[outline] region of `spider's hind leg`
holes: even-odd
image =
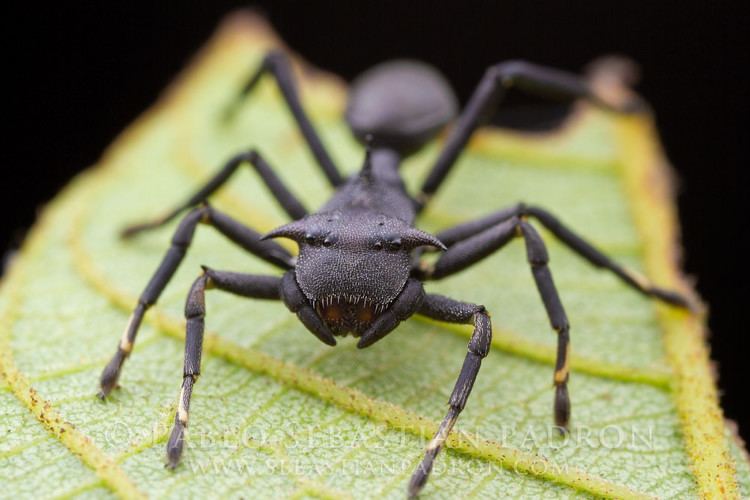
[[[261,63],[246,82],[241,90],[229,104],[222,115],[225,122],[231,121],[244,98],[254,89],[259,81],[266,73],[270,73],[274,78],[291,113],[316,161],[331,185],[335,187],[341,185],[344,180],[321,140],[319,135],[309,118],[303,107],[297,91],[291,65],[286,55],[279,50],[271,50],[263,59]]]
[[[475,131],[482,125],[490,120],[505,97],[508,89],[512,87],[520,89],[530,94],[546,98],[567,100],[584,99],[601,108],[616,112],[632,112],[645,110],[644,103],[635,98],[629,102],[622,104],[610,103],[602,96],[598,95],[585,79],[575,74],[549,67],[534,64],[524,61],[516,60],[503,62],[489,67],[461,114],[456,124],[451,131],[439,156],[422,185],[420,192],[417,196],[420,211],[437,191],[453,167]]]

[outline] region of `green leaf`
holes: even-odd
[[[98,166],[78,177],[46,210],[4,280],[0,297],[0,479],[3,497],[183,496],[402,497],[409,477],[438,422],[461,365],[470,331],[413,318],[380,343],[360,352],[348,338],[333,349],[320,343],[279,303],[243,300],[218,293],[209,294],[203,373],[194,393],[187,447],[182,465],[174,472],[164,469],[164,448],[182,375],[183,300],[201,264],[234,271],[276,273],[275,269],[243,253],[209,230],[199,229],[186,261],[147,318],[121,380],[122,386],[105,404],[94,397],[100,371],[112,353],[137,296],[164,253],[174,226],[122,243],[116,234],[125,224],[155,215],[179,201],[233,153],[257,145],[310,208],[330,194],[271,82],[263,82],[231,127],[219,126],[219,110],[266,49],[279,43],[258,19],[239,16],[228,22],[167,96],[117,140]],[[607,273],[594,270],[544,233],[550,247],[552,269],[572,323],[572,433],[564,439],[552,427],[552,363],[555,343],[519,244],[444,282],[426,285],[429,290],[485,304],[494,316],[495,339],[466,409],[425,490],[424,497],[735,497],[750,495],[750,469],[743,450],[725,430],[702,336],[703,318],[658,306],[629,290]],[[648,118],[619,119],[582,107],[559,133],[528,136],[491,130],[480,134],[421,223],[433,231],[521,200],[547,206],[619,261],[642,271],[664,286],[685,288],[674,263],[675,220],[665,178],[665,165]],[[363,159],[340,118],[346,91],[332,76],[301,74],[304,99],[338,163],[353,171]],[[250,172],[239,175],[213,202],[263,232],[283,222],[285,217]],[[412,188],[436,157],[437,144],[402,167]]]

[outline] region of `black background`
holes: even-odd
[[[713,2],[698,7],[685,2],[539,2],[351,2],[318,3],[314,2],[257,2],[287,43],[312,63],[349,79],[373,63],[392,57],[408,56],[427,60],[446,73],[464,102],[488,64],[513,57],[578,70],[599,54],[626,53],[640,63],[644,76],[638,89],[654,106],[666,150],[680,176],[679,205],[683,228],[687,271],[696,276],[698,289],[711,306],[712,358],[718,361],[725,414],[741,423],[746,439],[750,414],[744,403],[748,374],[748,314],[740,311],[741,300],[747,311],[745,223],[740,203],[747,193],[747,103],[748,27],[738,2]],[[105,146],[158,96],[162,89],[209,36],[222,16],[243,2],[106,3],[99,7],[73,6],[63,1],[53,7],[33,7],[6,18],[6,23],[19,29],[4,46],[12,64],[3,78],[13,83],[15,94],[5,93],[6,105],[16,110],[3,149],[4,158],[0,248],[18,245],[36,213],[76,172],[95,162]]]

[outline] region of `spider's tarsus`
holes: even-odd
[[[105,387],[100,388],[96,395],[97,398],[102,401],[106,401],[106,400],[110,394],[113,389],[119,389],[120,385],[115,383],[113,386],[105,388]]]
[[[97,394],[97,397],[102,400],[106,399],[113,389],[119,387],[118,380],[121,367],[124,360],[124,355],[119,349],[104,369],[100,377],[100,390]]]
[[[651,295],[673,306],[682,308],[694,313],[698,313],[701,311],[701,307],[692,300],[677,292],[656,287],[653,287],[650,291]]]
[[[556,386],[555,395],[554,411],[555,417],[555,423],[558,429],[565,430],[567,431],[571,412],[571,405],[567,387],[565,384]]]
[[[124,228],[120,231],[120,239],[126,240],[131,238],[144,231],[158,228],[173,218],[173,214],[169,214],[150,221],[129,225]]]
[[[430,474],[433,464],[434,456],[426,456],[412,475],[408,486],[407,495],[408,499],[416,499],[425,485]]]
[[[184,439],[184,427],[178,420],[174,425],[167,446],[167,462],[165,466],[167,469],[174,470],[179,463],[183,449]]]
[[[124,228],[120,231],[119,235],[122,240],[126,240],[130,239],[139,233],[143,231],[151,228],[155,226],[154,224],[144,223],[140,224],[136,224],[128,226]]]

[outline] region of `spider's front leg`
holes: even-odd
[[[466,403],[480,368],[482,360],[489,352],[492,334],[491,324],[489,315],[483,306],[454,300],[444,296],[427,294],[417,313],[438,320],[452,323],[473,324],[474,329],[462,368],[449,400],[449,410],[433,438],[428,445],[423,460],[413,474],[408,487],[409,498],[416,497],[427,481],[435,460]]]
[[[554,376],[553,380],[555,388],[554,408],[555,424],[561,429],[567,428],[569,421],[571,408],[567,386],[569,376],[568,357],[570,328],[567,316],[554,283],[552,275],[548,266],[549,258],[545,245],[539,234],[529,222],[515,215],[463,240],[454,243],[436,262],[433,266],[424,272],[423,279],[439,279],[458,272],[501,249],[515,237],[524,237],[528,261],[538,290],[552,328],[557,332],[557,351]]]
[[[186,332],[183,379],[173,427],[167,445],[167,467],[174,468],[179,462],[183,448],[185,431],[188,424],[190,403],[193,387],[199,375],[204,332],[205,304],[205,290],[215,288],[244,297],[260,299],[280,299],[281,278],[276,277],[217,271],[204,267],[204,273],[194,282],[188,295],[185,308]]]
[[[210,206],[206,205],[195,209],[184,217],[175,232],[169,249],[147,285],[141,294],[134,310],[123,333],[115,354],[101,373],[99,398],[104,399],[116,385],[125,360],[132,351],[140,325],[147,310],[156,303],[164,289],[178,268],[192,242],[196,228],[201,223],[210,225],[239,246],[251,253],[282,269],[292,269],[294,258],[282,247],[274,242],[261,240],[258,233]]]

